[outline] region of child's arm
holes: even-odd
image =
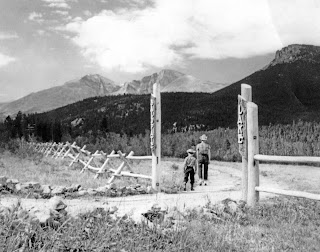
[[[187,159],[185,159],[183,165],[183,170],[185,171],[187,165],[186,164]]]
[[[198,168],[198,164],[197,159],[195,159],[194,170],[195,173],[197,173]]]

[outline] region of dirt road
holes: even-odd
[[[112,206],[117,206],[119,215],[129,214],[136,221],[141,220],[141,214],[151,208],[152,205],[157,204],[163,208],[171,208],[176,207],[180,210],[191,207],[201,206],[205,205],[208,201],[217,202],[227,198],[237,200],[241,199],[241,163],[213,162],[209,165],[209,185],[205,186],[196,186],[194,193],[190,191],[174,194],[167,194],[161,193],[150,195],[143,195],[113,198],[98,197],[78,199],[63,200],[68,206],[66,210],[72,215],[76,215],[97,208],[108,208]],[[315,193],[320,193],[320,168],[316,167],[284,165],[272,165],[260,164],[260,184],[265,186],[282,189],[288,189],[303,190]],[[21,199],[22,206],[28,209],[35,208],[40,210],[46,207],[48,200],[42,199],[25,199]],[[0,200],[0,204],[8,206],[17,202],[17,198],[12,196],[2,196]],[[276,195],[261,193],[261,199],[263,200]]]

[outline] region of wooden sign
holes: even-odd
[[[247,156],[247,143],[246,145],[247,139],[247,101],[240,95],[238,95],[238,119],[237,123],[238,129],[238,135],[239,153],[243,156]]]
[[[150,112],[151,116],[150,125],[150,145],[151,151],[155,151],[155,143],[156,127],[156,123],[155,125],[156,119],[156,98],[153,96],[151,96],[150,103]]]

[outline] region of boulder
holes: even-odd
[[[107,185],[107,188],[110,189],[117,189],[117,187],[115,183],[111,183]]]
[[[48,204],[50,209],[57,211],[59,211],[64,209],[68,206],[62,201],[62,198],[58,196],[55,196],[50,199]]]
[[[87,190],[83,189],[77,192],[78,196],[83,196],[88,194]]]
[[[66,188],[66,191],[72,193],[72,192],[76,192],[79,191],[80,187],[81,189],[81,185],[79,184],[72,184],[71,186]]]
[[[113,214],[118,211],[118,208],[115,206],[113,206],[109,208],[108,211],[109,214]]]
[[[63,186],[56,186],[58,187],[53,187],[51,193],[52,195],[56,195],[63,194],[66,190],[67,189]]]
[[[15,184],[15,186],[14,190],[17,194],[18,193],[21,191],[21,185],[22,184],[19,183]]]
[[[50,185],[41,185],[41,188],[42,194],[47,195],[51,194],[51,189]]]
[[[93,190],[95,189],[89,188],[88,188],[87,192],[88,194],[93,196],[97,194],[97,191]]]
[[[4,186],[6,185],[7,177],[3,176],[0,176],[0,184]]]
[[[103,187],[98,187],[96,190],[95,188],[96,192],[101,193],[106,193],[109,189],[108,190],[107,186],[101,186]]]
[[[30,183],[29,181],[29,188],[31,188],[35,190],[39,190],[41,187],[40,183],[38,182],[31,181]]]
[[[122,186],[117,189],[117,190],[122,192],[123,193],[126,189],[126,187],[124,186]]]
[[[11,183],[16,184],[20,183],[19,182],[19,180],[15,179],[11,179]]]

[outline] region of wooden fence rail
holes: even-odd
[[[242,156],[242,199],[247,202],[249,206],[254,207],[259,200],[259,193],[262,192],[306,198],[316,200],[320,200],[320,194],[315,194],[301,191],[283,190],[260,186],[259,175],[259,161],[278,163],[320,163],[320,157],[294,156],[276,156],[259,154],[259,143],[258,120],[258,107],[255,103],[251,102],[251,96],[252,94],[250,85],[245,84],[241,84],[241,94],[238,98],[238,136],[239,150]]]

